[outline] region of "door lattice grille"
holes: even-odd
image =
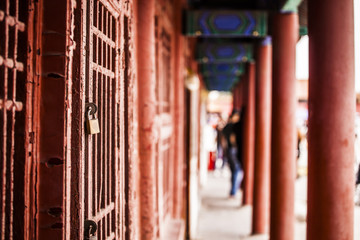
[[[26,83],[27,33],[25,23],[27,20],[27,1],[11,0],[2,0],[0,3],[0,104],[0,151],[1,177],[0,182],[1,186],[0,209],[0,240],[17,238],[23,236],[24,220],[24,194],[25,142],[25,119]]]
[[[85,218],[95,220],[98,224],[97,239],[118,239],[119,230],[118,207],[119,195],[118,184],[119,174],[118,170],[119,166],[118,141],[118,131],[119,125],[118,118],[119,114],[118,93],[119,74],[118,73],[119,51],[119,41],[118,37],[119,21],[119,10],[117,5],[109,1],[92,0],[88,1],[87,34],[87,44],[88,46],[86,80],[85,84],[86,90],[86,101],[97,103],[98,109],[97,116],[99,120],[101,134],[88,136],[85,143],[85,207]]]

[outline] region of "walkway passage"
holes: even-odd
[[[208,175],[207,185],[201,191],[201,207],[198,226],[197,237],[193,240],[267,240],[269,236],[250,236],[251,230],[251,219],[252,211],[251,206],[240,206],[241,198],[240,192],[235,199],[229,199],[228,197],[230,186],[230,173],[227,168],[221,171],[210,172]],[[306,240],[306,213],[307,177],[301,177],[296,180],[295,187],[295,240]],[[360,206],[355,206],[355,229],[354,239],[360,239],[360,210]]]
[[[207,185],[201,190],[201,208],[199,218],[198,228],[196,240],[267,240],[268,236],[264,235],[250,236],[251,232],[251,220],[252,210],[251,206],[240,206],[241,198],[241,193],[238,193],[235,199],[229,199],[230,179],[230,173],[227,168],[221,171],[210,172],[208,175]],[[307,185],[306,177],[302,177],[296,181],[295,212],[295,240],[306,240],[306,183]]]
[[[229,198],[230,182],[230,172],[226,167],[226,169],[209,173],[206,186],[201,191],[201,207],[199,217],[197,236],[196,240],[264,240],[268,239],[268,236],[255,236],[249,237],[251,230],[251,216],[252,210],[251,206],[241,206],[241,195],[240,191],[233,200]]]

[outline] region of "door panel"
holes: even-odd
[[[97,222],[98,226],[97,235],[98,239],[120,239],[120,210],[119,206],[120,196],[119,184],[120,176],[119,168],[120,152],[119,130],[120,126],[119,81],[119,52],[120,7],[118,1],[95,0],[87,1],[87,18],[86,47],[85,101],[94,103],[99,107],[96,115],[99,120],[100,129],[100,133],[95,135],[85,135],[85,157],[84,189],[85,187],[84,203],[85,219],[89,219]]]
[[[173,97],[174,93],[173,86],[173,67],[172,63],[173,57],[173,46],[172,48],[173,35],[172,26],[168,24],[170,18],[167,12],[160,7],[160,2],[157,8],[157,13],[155,17],[155,34],[156,82],[157,112],[157,118],[159,129],[159,140],[157,144],[157,190],[157,209],[158,213],[157,220],[160,227],[158,234],[160,237],[164,234],[165,228],[160,226],[166,226],[166,220],[172,217],[173,205],[173,195],[174,183],[173,179],[174,173],[174,161],[173,157],[174,151],[174,136]],[[170,8],[168,5],[166,9]]]

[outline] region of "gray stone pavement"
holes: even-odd
[[[226,170],[209,173],[207,183],[205,187],[201,189],[201,207],[199,215],[198,227],[196,237],[192,240],[266,240],[270,238],[266,235],[251,236],[251,220],[252,210],[251,206],[241,206],[241,192],[233,199],[229,199],[228,195],[230,187],[230,172]],[[296,180],[295,191],[295,240],[306,240],[306,203],[307,181],[307,177],[302,177]],[[355,226],[359,226],[360,222],[360,207],[355,207]],[[360,227],[355,227],[355,235],[354,239],[360,239]]]

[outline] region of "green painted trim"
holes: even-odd
[[[259,18],[259,25],[258,23],[259,31],[259,35],[262,36],[266,36],[268,33],[268,15],[266,14],[257,14],[260,15]]]
[[[300,26],[299,31],[299,35],[302,36],[308,35],[308,30],[307,26]]]
[[[288,12],[298,12],[298,7],[302,1],[303,0],[287,0],[283,7],[282,7],[281,11]]]

